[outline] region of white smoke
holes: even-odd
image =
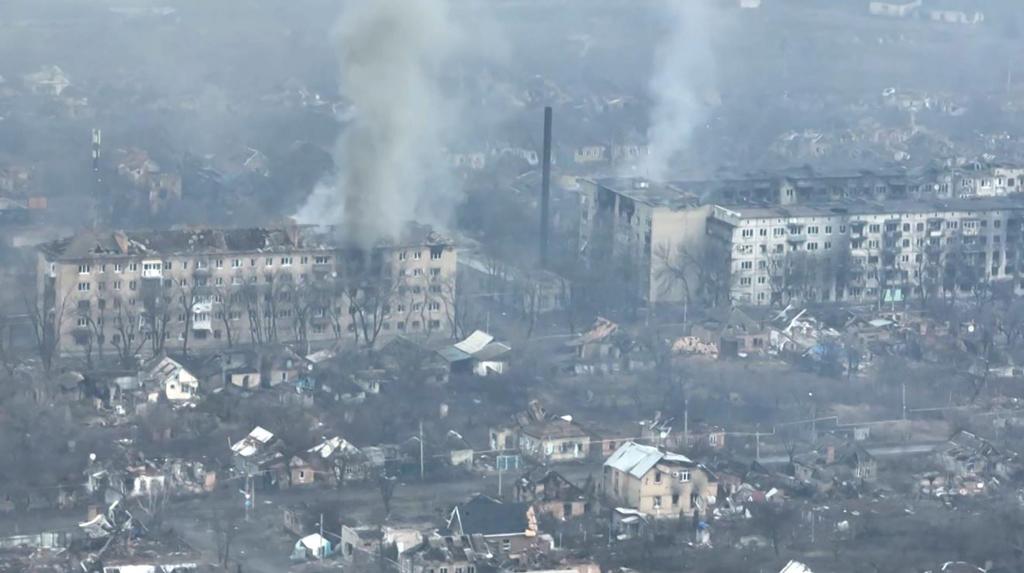
[[[335,30],[341,64],[342,92],[353,105],[353,113],[336,146],[334,156],[337,172],[334,177],[319,184],[295,217],[301,222],[340,225],[346,241],[365,248],[382,239],[395,238],[405,224],[413,220],[443,225],[458,198],[446,178],[444,164],[445,128],[452,113],[441,89],[442,70],[451,57],[461,34],[450,17],[446,0],[355,0],[348,2]]]
[[[680,156],[690,146],[695,131],[707,118],[709,113],[708,94],[714,89],[715,79],[714,53],[712,44],[720,15],[714,8],[711,0],[666,0],[667,35],[655,50],[653,75],[648,88],[652,99],[647,136],[648,152],[644,173],[648,177],[658,180],[669,175]]]

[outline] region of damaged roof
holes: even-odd
[[[39,248],[52,259],[80,259],[98,256],[150,256],[194,254],[285,252],[298,250],[319,251],[339,249],[344,242],[339,227],[285,224],[277,227],[227,228],[185,228],[166,230],[124,231],[104,231],[85,230],[69,237],[46,243]],[[454,245],[454,240],[424,225],[410,224],[398,240],[382,243],[377,247],[420,246],[438,247]]]
[[[634,442],[629,442],[619,447],[606,461],[604,465],[628,474],[639,479],[643,477],[649,470],[662,461],[690,465],[695,465],[693,461],[680,454],[664,452],[655,447],[638,444]]]

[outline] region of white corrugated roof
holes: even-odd
[[[690,459],[683,455],[664,452],[655,447],[638,444],[634,442],[629,442],[619,447],[606,461],[604,465],[629,474],[637,478],[641,478],[653,467],[662,460],[681,463],[693,463]]]
[[[803,563],[793,560],[783,567],[780,573],[813,573],[811,569]]]
[[[243,457],[248,457],[253,455],[259,450],[260,446],[269,443],[274,437],[273,433],[257,425],[247,436],[233,445],[231,449],[235,453]]]
[[[256,440],[261,443],[265,444],[269,442],[273,439],[274,435],[273,433],[257,425],[249,434],[249,438],[250,437]]]
[[[323,458],[328,458],[336,452],[344,452],[357,449],[352,444],[340,436],[336,436],[321,443],[307,450],[310,453],[314,453],[318,454]]]
[[[476,330],[464,340],[454,345],[454,347],[470,355],[477,353],[494,340],[494,337],[480,330]]]

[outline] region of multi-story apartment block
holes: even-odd
[[[964,168],[957,168],[949,171],[937,177],[936,188],[939,196],[964,198],[975,197],[992,197],[1024,192],[1024,168],[1005,166],[991,166],[975,164]]]
[[[755,304],[779,304],[794,300],[849,300],[869,302],[893,302],[942,293],[956,295],[974,292],[977,287],[1001,282],[1014,290],[1020,290],[1022,236],[1024,232],[1024,200],[1004,198],[870,202],[861,201],[779,207],[714,207],[707,224],[708,239],[723,253],[721,272],[729,278],[725,283],[732,301]]]
[[[638,179],[613,179],[581,182],[580,253],[585,263],[628,278],[627,287],[637,303],[679,303],[698,295],[724,301],[764,304],[801,300],[897,301],[939,293],[962,294],[990,281],[1007,285],[1020,271],[1021,211],[1024,205],[1017,194],[1004,196],[939,199],[943,192],[940,184],[919,185],[907,179],[866,174],[859,179],[851,177],[782,178],[776,187],[767,180],[747,179],[741,183],[650,182]],[[990,183],[1008,188],[1021,186],[1021,176],[1002,170]],[[720,200],[741,197],[737,203]],[[793,202],[786,194],[794,188]]]
[[[662,276],[666,265],[680,256],[681,245],[688,245],[695,254],[705,235],[705,223],[711,212],[711,205],[702,205],[697,196],[687,193],[671,184],[650,182],[645,180],[616,179],[596,181],[581,180],[581,210],[579,252],[585,263],[592,268],[622,277],[628,291],[639,303],[680,302],[688,296],[686,283],[695,284],[697,274],[688,270],[690,281],[665,281]]]
[[[279,228],[211,229],[128,232],[85,232],[41,246],[38,261],[38,309],[55,354],[102,354],[105,346],[125,359],[164,351],[274,342],[336,340],[347,336],[364,345],[392,333],[426,333],[448,329],[455,288],[456,254],[452,240],[422,227],[413,228],[401,239],[367,251],[340,248],[335,229],[286,225]]]
[[[929,179],[901,174],[880,174],[865,172],[849,174],[820,175],[799,170],[772,176],[699,181],[655,182],[642,179],[620,178],[580,181],[581,207],[579,250],[584,261],[593,267],[604,265],[608,272],[625,276],[626,286],[638,303],[679,303],[703,290],[713,274],[712,264],[722,258],[705,239],[706,226],[713,204],[754,204],[784,206],[826,201],[903,199],[933,193],[933,184]]]

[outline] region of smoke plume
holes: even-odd
[[[406,223],[413,220],[442,225],[457,199],[444,175],[444,128],[450,115],[441,87],[442,69],[449,60],[460,35],[449,14],[446,0],[355,0],[348,3],[335,31],[341,63],[341,91],[354,107],[350,120],[344,127],[334,153],[337,174],[319,184],[296,216],[301,222],[339,225],[347,243],[364,248],[382,240],[396,237]]]
[[[675,163],[690,145],[695,131],[708,117],[707,94],[714,88],[715,70],[712,45],[713,31],[717,24],[717,15],[709,0],[667,0],[665,25],[669,26],[665,37],[655,49],[653,74],[649,86],[652,102],[649,119],[647,138],[649,150],[644,174],[653,179],[663,179],[670,174]]]

